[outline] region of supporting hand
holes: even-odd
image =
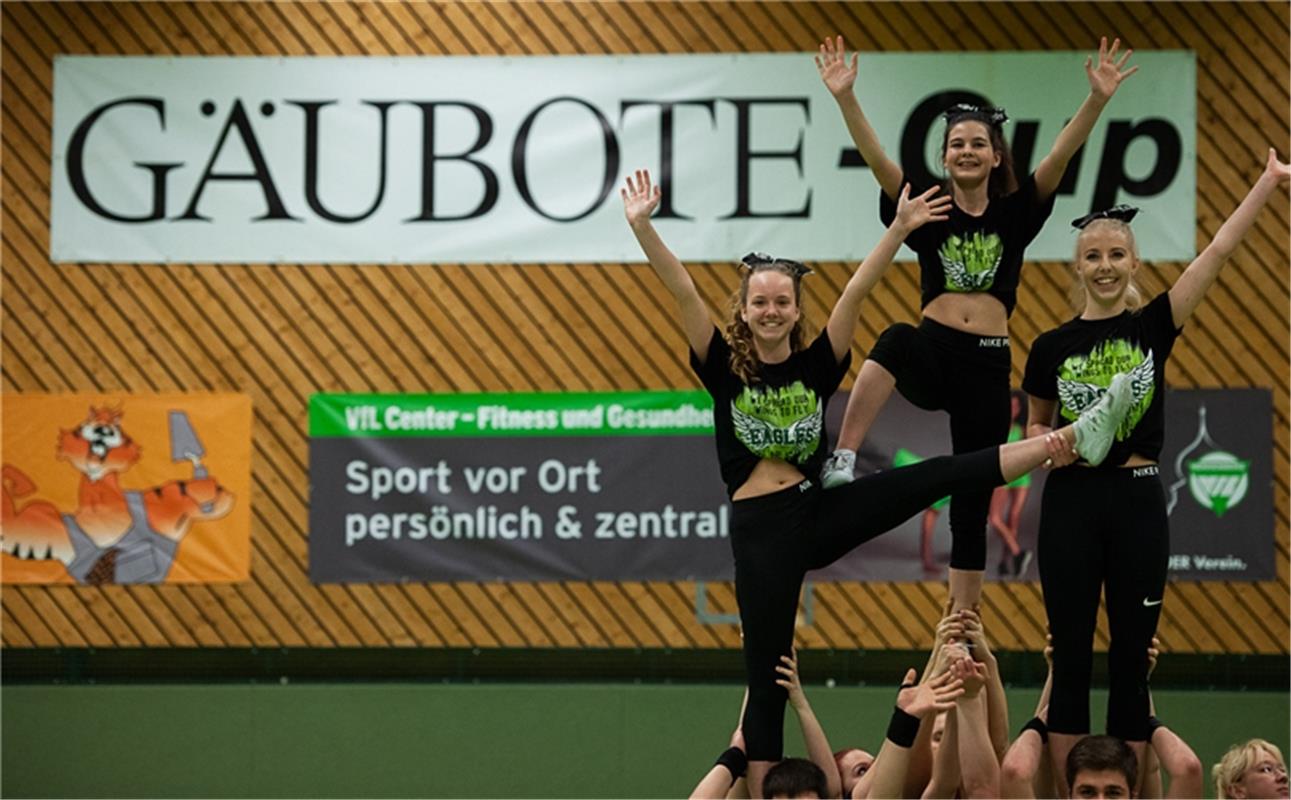
[[[776,667],[776,671],[785,677],[776,679],[776,683],[787,690],[789,702],[795,709],[802,708],[806,703],[806,697],[801,685],[797,670],[796,655],[796,647],[792,647],[790,656],[781,656],[781,664]]]
[[[922,684],[916,684],[917,672],[912,667],[907,672],[897,697],[896,706],[907,714],[921,718],[953,708],[955,699],[964,693],[963,682],[948,671],[933,679]]]

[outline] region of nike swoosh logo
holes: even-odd
[[[1162,604],[1162,598],[1155,601],[1150,601],[1144,597],[1143,606],[1148,607],[1156,606]]]

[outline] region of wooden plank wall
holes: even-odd
[[[646,271],[620,264],[440,265],[429,266],[51,265],[48,256],[53,58],[54,54],[315,55],[539,54],[811,50],[822,35],[838,32],[864,50],[1086,49],[1103,34],[1118,34],[1138,49],[1190,48],[1198,52],[1197,245],[1203,247],[1258,173],[1266,145],[1288,146],[1288,6],[1284,3],[893,3],[881,4],[781,3],[49,3],[3,4],[3,391],[242,391],[254,400],[253,579],[241,585],[136,587],[6,587],[2,597],[4,646],[498,646],[737,648],[735,626],[698,624],[692,583],[577,582],[314,586],[308,580],[306,397],[314,392],[623,390],[694,386],[669,307]],[[1288,653],[1288,202],[1284,192],[1261,217],[1174,352],[1171,382],[1181,387],[1272,386],[1275,412],[1276,582],[1172,585],[1160,633],[1168,650],[1216,653]],[[937,584],[849,584],[816,586],[815,621],[798,635],[802,647],[914,648],[926,646],[943,592]],[[1028,266],[1013,327],[1016,384],[1030,341],[1065,315],[1063,265]],[[999,647],[1036,649],[1043,644],[1044,618],[1038,585],[1023,583],[988,587],[984,600]],[[917,275],[908,267],[896,269],[869,301],[858,353],[892,320],[917,317]],[[846,264],[825,264],[809,289],[815,316],[833,301],[847,277]],[[727,265],[699,265],[700,290],[716,305],[726,292]],[[1157,262],[1146,269],[1149,292],[1165,287],[1183,265]],[[730,585],[709,586],[709,611],[734,612]],[[588,329],[603,334],[604,347],[586,342]],[[415,347],[381,347],[394,339]]]

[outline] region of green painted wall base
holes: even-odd
[[[684,797],[727,742],[739,708],[742,687],[605,684],[352,684],[248,685],[3,686],[2,795],[6,797],[604,797]],[[1288,748],[1288,692],[1157,692],[1158,715],[1191,742],[1208,769],[1229,743],[1256,735]],[[895,689],[813,686],[807,692],[834,746],[878,747],[890,710]],[[1037,690],[1009,690],[1014,731],[1030,716]],[[788,754],[804,752],[790,713]],[[1094,692],[1095,719],[1100,721],[1106,693]]]

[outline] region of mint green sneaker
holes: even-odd
[[[854,480],[856,452],[839,448],[831,454],[822,468],[821,481],[823,489],[829,489],[848,484]]]
[[[1133,404],[1132,381],[1126,373],[1116,373],[1103,396],[1077,419],[1074,425],[1077,452],[1089,463],[1096,466],[1105,459],[1115,440],[1115,434]]]

